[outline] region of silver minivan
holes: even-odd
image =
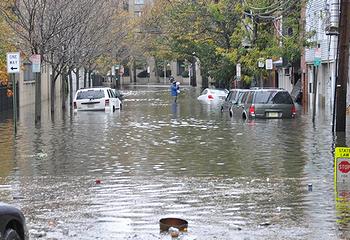
[[[239,100],[237,104],[233,105],[232,109],[233,115],[241,116],[243,119],[262,118],[268,119],[271,118],[294,118],[296,115],[296,109],[293,101],[291,96],[287,90],[281,89],[256,89],[245,92]]]

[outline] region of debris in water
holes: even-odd
[[[101,180],[100,179],[96,179],[95,183],[97,184],[101,184]]]
[[[179,229],[174,227],[170,227],[169,230],[169,232],[172,238],[177,238],[178,237],[180,233]]]
[[[268,226],[272,224],[269,222],[264,222],[259,224],[261,226]]]
[[[35,229],[31,229],[30,231],[29,229],[29,233],[31,237],[36,238],[42,238],[46,236],[46,232],[42,231],[39,231]]]
[[[312,183],[309,183],[308,186],[308,191],[311,192],[313,187]]]

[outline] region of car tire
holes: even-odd
[[[122,110],[122,104],[120,104],[120,110]]]
[[[115,106],[113,106],[113,112],[115,112],[116,108],[115,110]]]
[[[245,120],[247,119],[246,113],[243,113],[242,115],[242,119]]]
[[[233,112],[231,107],[229,110],[229,115],[232,119],[233,115]]]
[[[223,110],[223,106],[221,106],[221,112],[225,111]]]
[[[2,239],[7,240],[21,240],[21,239],[18,233],[13,229],[7,229],[4,235],[4,238]]]

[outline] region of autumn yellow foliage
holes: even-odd
[[[6,67],[6,53],[11,51],[12,49],[13,51],[13,46],[11,43],[11,38],[13,34],[10,28],[4,20],[4,19],[0,17],[0,30],[1,28],[0,35],[0,85],[3,86],[8,86],[8,83],[9,79]],[[12,96],[12,92],[9,90],[7,94],[8,96]]]

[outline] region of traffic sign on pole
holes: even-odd
[[[18,52],[14,52],[10,53],[7,53],[7,72],[10,73],[19,73],[20,71],[20,53]]]
[[[242,64],[238,63],[236,65],[236,74],[237,78],[240,78],[241,76],[241,65]]]
[[[33,73],[37,73],[41,72],[41,55],[37,54],[35,54],[31,56],[30,59],[32,63],[32,71]]]
[[[320,48],[315,48],[314,57],[314,66],[320,66],[321,62],[321,52]]]
[[[335,160],[334,164],[335,170],[335,180],[336,184],[349,185],[350,183],[350,148],[346,147],[337,147],[335,150]]]
[[[273,60],[271,59],[266,59],[265,62],[266,70],[272,70],[273,68]]]

